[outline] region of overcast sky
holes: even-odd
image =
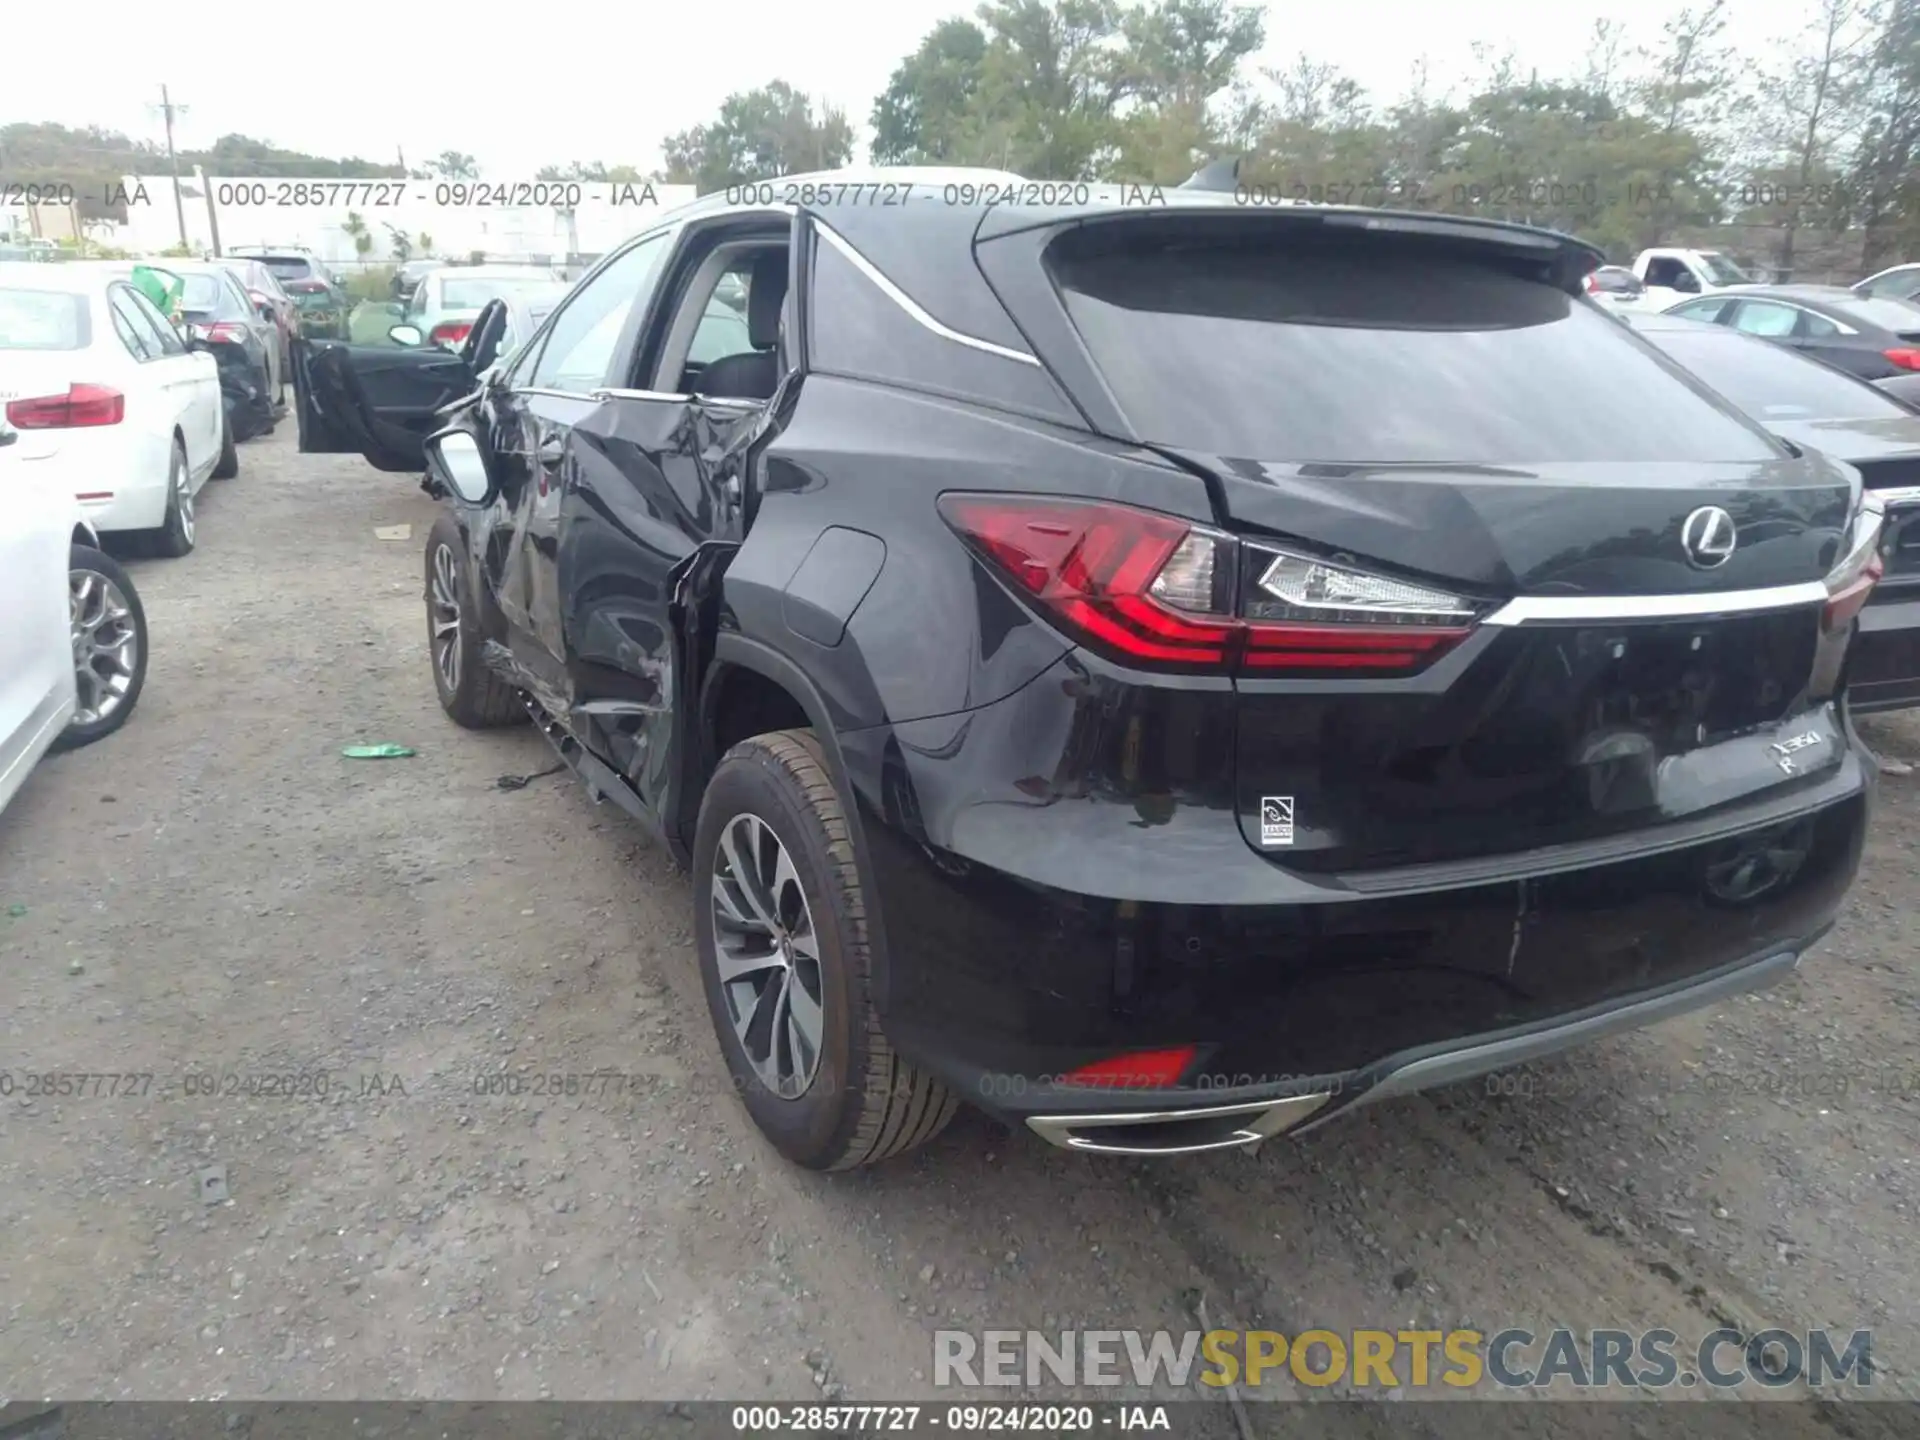
[[[938,20],[973,8],[950,0],[732,0],[725,4],[666,4],[659,0],[564,0],[552,6],[345,7],[318,5],[207,13],[105,0],[89,5],[18,1],[4,23],[9,60],[0,83],[0,123],[24,120],[96,125],[159,140],[161,83],[186,110],[175,125],[178,144],[192,148],[234,131],[307,152],[390,161],[401,145],[410,164],[449,148],[474,153],[490,179],[527,178],[542,164],[578,159],[653,166],[663,135],[710,119],[727,94],[780,78],[844,108],[861,130],[892,70]],[[1400,93],[1422,57],[1442,90],[1474,74],[1473,41],[1510,49],[1545,75],[1577,72],[1596,16],[1622,21],[1630,41],[1656,43],[1676,0],[1600,0],[1596,8],[1553,0],[1334,0],[1270,0],[1263,64],[1284,64],[1301,51],[1341,67],[1381,98]],[[1742,53],[1759,59],[1810,20],[1813,0],[1731,0]]]

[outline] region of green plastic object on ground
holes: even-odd
[[[132,284],[165,315],[171,318],[176,314],[184,287],[181,279],[170,272],[147,265],[134,265],[132,276]]]
[[[341,753],[345,758],[364,759],[411,758],[417,753],[412,749],[398,744],[383,743],[368,745],[351,745],[343,748]]]

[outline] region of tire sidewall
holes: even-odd
[[[177,438],[172,443],[170,452],[167,507],[162,529],[162,546],[168,555],[177,558],[191,552],[197,542],[197,517],[195,524],[195,535],[190,536],[186,531],[182,515],[182,505],[187,498],[187,488],[190,478],[183,445]]]
[[[800,1164],[819,1169],[841,1156],[861,1118],[868,1056],[865,1041],[866,1000],[849,951],[862,943],[849,917],[846,893],[836,879],[838,866],[829,856],[827,835],[798,780],[773,751],[750,742],[723,759],[705,793],[696,833],[694,862],[695,935],[702,980],[715,1032],[734,1088],[757,1125],[783,1154]],[[752,1069],[735,1033],[719,981],[710,895],[719,841],[724,826],[742,813],[752,813],[773,830],[795,865],[819,941],[824,1034],[819,1066],[808,1090],[788,1100],[766,1088]]]

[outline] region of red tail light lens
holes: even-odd
[[[1920,349],[1910,348],[1894,348],[1883,352],[1884,357],[1895,366],[1912,371],[1920,371]]]
[[[940,498],[939,509],[948,523],[1066,631],[1127,663],[1200,671],[1244,670],[1265,675],[1324,673],[1390,675],[1417,671],[1471,632],[1478,607],[1445,593],[1304,556],[1260,547],[1170,516],[1105,502],[957,493]]]
[[[63,394],[10,401],[5,408],[7,421],[16,429],[60,429],[92,427],[119,424],[124,420],[125,400],[123,393],[110,387],[82,383],[73,385]]]
[[[210,324],[194,324],[189,327],[192,334],[203,341],[213,343],[245,344],[245,328],[232,322],[214,322]]]
[[[1129,1053],[1086,1065],[1059,1077],[1059,1084],[1094,1088],[1145,1089],[1167,1088],[1176,1085],[1192,1061],[1197,1049],[1194,1045]]]
[[[471,322],[446,322],[436,326],[430,333],[429,342],[437,345],[456,346],[464,342],[471,330]]]

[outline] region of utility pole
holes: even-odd
[[[181,247],[185,249],[189,247],[178,164],[174,142],[173,122],[176,109],[184,111],[185,107],[177,107],[172,104],[167,86],[163,83],[161,108],[164,116],[167,151],[172,180]]]

